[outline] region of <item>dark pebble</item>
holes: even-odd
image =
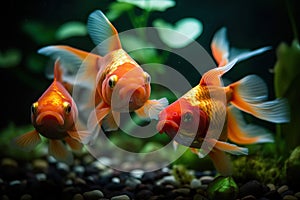
[[[154,193],[152,191],[148,190],[142,190],[138,192],[137,193],[135,196],[136,199],[142,199],[140,200],[148,199],[152,196],[153,196]]]
[[[100,198],[104,197],[104,193],[103,195],[102,191],[98,190],[91,190],[93,191],[88,191],[83,193],[84,199],[89,200],[98,200]]]
[[[240,200],[256,200],[256,197],[252,195],[248,195],[244,197]]]
[[[264,198],[265,197],[269,199],[276,200],[281,200],[282,198],[280,194],[275,190],[272,190],[268,191],[268,192],[264,194]]]
[[[293,195],[294,193],[294,192],[290,190],[287,190],[281,193],[282,198],[283,197],[287,195]]]
[[[269,189],[265,186],[264,186],[259,182],[255,180],[251,180],[253,181],[250,181],[241,186],[239,190],[238,198],[242,198],[246,196],[251,195],[255,196],[257,198],[262,197]]]

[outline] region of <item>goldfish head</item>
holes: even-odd
[[[133,111],[143,106],[145,102],[149,99],[150,95],[150,75],[142,70],[142,68],[132,63],[125,63],[120,67],[119,67],[111,73],[107,75],[102,84],[102,97],[106,104],[111,105],[112,110],[120,112]]]
[[[159,115],[159,121],[156,128],[161,133],[166,133],[170,137],[179,143],[186,146],[195,147],[199,145],[199,141],[204,137],[208,127],[209,121],[206,113],[197,106],[193,106],[187,99],[181,98],[170,105],[162,111]]]
[[[33,103],[31,107],[31,115],[32,123],[36,130],[42,135],[50,139],[61,139],[67,136],[67,131],[71,129],[74,124],[74,121],[77,116],[77,108],[75,104],[71,99],[68,93],[61,84],[57,83],[53,83],[40,98],[37,102]]]

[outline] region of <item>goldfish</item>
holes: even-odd
[[[249,75],[234,83],[224,86],[221,77],[227,72],[238,62],[242,60],[266,51],[270,47],[265,47],[252,51],[240,51],[240,54],[230,54],[229,44],[225,35],[226,29],[222,27],[214,36],[211,44],[213,55],[218,65],[219,66],[204,73],[198,85],[197,85],[183,95],[160,112],[158,122],[156,127],[159,133],[165,133],[173,140],[175,148],[180,144],[188,147],[194,153],[201,157],[208,155],[211,159],[218,172],[223,175],[232,175],[232,164],[229,156],[227,153],[235,155],[248,155],[248,149],[235,144],[244,145],[267,142],[273,142],[272,134],[266,129],[260,126],[254,124],[250,124],[245,121],[242,114],[246,112],[260,119],[276,123],[285,123],[289,121],[289,113],[287,101],[283,99],[268,100],[268,90],[266,85],[262,79],[256,75]]]
[[[150,100],[151,86],[150,87],[151,79],[150,75],[141,68],[139,64],[134,61],[125,51],[122,47],[117,30],[100,10],[95,10],[88,18],[87,27],[90,37],[97,46],[96,49],[98,53],[91,53],[68,46],[62,45],[47,46],[37,51],[44,55],[50,56],[55,58],[60,57],[62,61],[65,74],[65,81],[72,83],[76,86],[88,88],[90,92],[87,96],[76,103],[84,108],[82,112],[86,112],[86,108],[93,106],[95,108],[91,110],[87,121],[88,127],[92,127],[92,129],[98,125],[102,126],[106,131],[118,130],[120,120],[120,113],[125,112],[135,112],[139,117],[147,120],[158,119],[158,114],[162,109],[168,105],[168,100],[165,98]],[[98,134],[91,134],[90,138],[83,138],[84,143],[93,140]]]
[[[19,148],[29,151],[34,149],[41,141],[41,135],[49,140],[49,149],[48,147],[49,154],[58,160],[66,163],[71,164],[73,160],[73,153],[67,149],[64,143],[66,143],[72,150],[79,151],[82,147],[76,127],[78,112],[77,107],[72,97],[62,84],[62,76],[59,63],[59,60],[56,60],[54,68],[54,79],[52,83],[40,97],[37,101],[32,104],[31,109],[31,120],[35,129],[15,138],[13,142]]]

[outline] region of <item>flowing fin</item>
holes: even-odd
[[[202,152],[205,150],[202,149],[190,148],[191,152],[195,154],[200,158],[204,158],[205,156],[206,155]]]
[[[120,114],[119,112],[115,112],[113,111],[109,114],[103,119],[102,126],[105,131],[113,131],[118,130],[120,123]]]
[[[13,145],[14,145],[19,148],[26,151],[30,151],[34,149],[41,141],[41,138],[39,134],[36,130],[33,130],[19,136],[13,140]]]
[[[218,149],[222,151],[224,151],[231,154],[238,155],[247,155],[248,153],[248,148],[239,147],[239,146],[225,142],[219,141],[215,139],[210,138],[212,139],[207,139],[205,140],[211,144],[214,144],[214,149]]]
[[[109,107],[107,107],[107,105],[103,103],[101,103],[97,105],[97,107],[91,113],[88,119],[88,130],[91,130],[92,132],[88,138],[86,138],[84,142],[87,143],[91,143],[97,139],[99,132],[99,128],[102,124],[103,119],[111,112],[111,108]]]
[[[263,81],[258,77],[254,75],[250,75],[228,86],[227,89],[231,93],[231,97],[230,102],[235,106],[243,111],[251,114],[258,118],[268,121],[276,123],[282,123],[289,122],[289,115],[288,104],[285,99],[276,99],[271,101],[267,101],[263,102],[267,98],[266,93],[266,87]]]
[[[244,120],[243,115],[242,117],[242,112],[233,106],[229,106],[228,111],[228,138],[232,141],[239,144],[251,144],[256,143],[273,142],[273,138],[272,134],[268,130],[256,125],[252,124],[247,124]]]
[[[237,60],[242,61],[254,56],[264,53],[264,52],[272,49],[271,45],[266,47],[264,47],[254,50],[244,50],[235,48],[231,48],[230,52],[229,61],[233,60],[234,59],[239,59]]]
[[[226,34],[227,31],[225,27],[222,27],[221,29],[216,32],[212,40],[211,44],[211,48],[213,56],[219,66],[223,66],[227,64],[229,59],[229,44]]]
[[[239,144],[252,144],[257,143],[274,142],[273,137],[271,133],[266,129],[262,127],[252,124],[247,124],[244,120],[243,115],[242,117],[242,112],[233,106],[229,106],[228,111],[228,138],[232,141]]]
[[[72,84],[76,84],[76,81],[83,85],[83,84],[87,87],[92,87],[97,74],[99,70],[97,63],[97,60],[102,58],[100,56],[87,52],[77,49],[73,48],[69,46],[58,45],[56,46],[49,46],[39,49],[37,52],[43,55],[49,56],[54,59],[60,58],[60,61],[63,72],[63,80]],[[46,76],[50,77],[53,75],[50,73]]]
[[[224,176],[228,176],[232,175],[232,163],[230,158],[229,155],[226,155],[225,152],[222,151],[218,149],[212,149],[214,150],[210,151],[208,155],[209,155],[212,160],[215,167],[220,174]]]
[[[173,145],[173,149],[176,151],[178,148],[178,144],[179,146],[178,141],[177,143],[174,139],[172,145]]]
[[[83,131],[79,130],[80,131],[75,130],[73,131],[68,131],[68,135],[73,139],[74,139],[83,144],[87,144],[90,138],[91,134],[91,132],[89,132],[86,130],[81,130]]]
[[[61,140],[54,140],[50,139],[49,142],[49,154],[53,156],[53,157],[59,161],[60,161],[64,162],[68,164],[72,164],[73,160],[73,156],[71,152],[67,150],[67,149]]]
[[[167,99],[168,98],[162,98],[158,100],[149,100],[140,108],[136,110],[135,111],[135,112],[140,118],[148,120],[151,119],[149,120],[153,119],[158,120],[158,115],[163,109],[167,107],[169,103]]]
[[[70,137],[67,137],[63,140],[65,140],[68,145],[69,145],[72,150],[76,151],[80,151],[82,149],[83,145],[84,144],[82,144],[76,140]]]
[[[115,28],[106,17],[100,10],[97,10],[90,14],[90,15],[88,19],[87,26],[88,31],[94,43],[97,47],[98,50],[101,55],[105,55],[112,51],[123,48],[121,46],[121,42],[120,42],[117,30]]]
[[[223,86],[222,79],[221,81],[221,76],[231,69],[236,63],[239,60],[235,59],[233,60],[223,67],[220,67],[212,69],[205,73],[202,77],[199,84],[202,85],[222,86]]]
[[[222,27],[221,29],[216,32],[213,38],[211,43],[211,47],[212,53],[219,67],[226,65],[229,62],[235,59],[238,59],[238,61],[242,61],[247,59],[253,56],[255,56],[264,52],[271,49],[273,47],[267,46],[269,47],[264,47],[254,50],[243,49],[231,48],[230,47],[226,33],[227,31],[226,27]]]

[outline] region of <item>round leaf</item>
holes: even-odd
[[[154,26],[159,28],[158,33],[162,41],[170,47],[173,48],[181,48],[186,46],[193,42],[196,38],[200,36],[203,30],[203,26],[201,22],[198,20],[194,18],[185,18],[180,20],[173,26],[174,25],[168,23],[161,19],[155,20],[153,23]]]
[[[176,3],[172,0],[137,0],[118,0],[118,2],[122,2],[132,4],[142,9],[149,11],[164,11],[169,8],[175,6]]]

